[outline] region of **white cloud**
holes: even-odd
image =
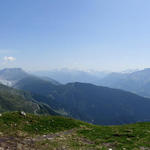
[[[11,61],[11,62],[16,60],[17,59],[11,56],[5,56],[4,59],[4,61]]]

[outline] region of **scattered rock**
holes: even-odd
[[[26,113],[23,111],[20,112],[20,113],[22,116],[26,117]]]
[[[3,135],[2,131],[1,133],[0,131],[0,136]]]
[[[23,149],[23,145],[21,143],[17,143],[17,150],[22,150]]]

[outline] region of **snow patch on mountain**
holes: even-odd
[[[0,79],[0,83],[7,86],[12,87],[15,83],[13,81],[3,80],[5,79]]]

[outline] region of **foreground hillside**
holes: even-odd
[[[117,126],[97,126],[89,124],[79,121],[68,118],[59,117],[55,116],[41,116],[28,114],[22,115],[18,112],[14,112],[12,113],[4,113],[0,118],[0,149],[22,150],[23,149],[30,150],[28,149],[37,150],[78,150],[76,149],[85,150],[106,150],[110,149],[115,150],[143,150],[150,149],[150,123],[138,123],[129,125]]]

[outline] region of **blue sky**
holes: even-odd
[[[116,71],[129,69],[146,68],[150,67],[150,8],[149,10],[150,0],[73,0],[4,0],[0,2],[0,68],[9,67],[21,67],[28,70],[44,70],[67,67],[68,68],[82,69],[107,70]]]

